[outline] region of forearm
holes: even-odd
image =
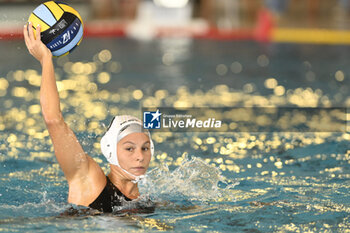
[[[51,56],[47,57],[41,61],[42,68],[42,76],[40,92],[40,102],[43,114],[45,121],[57,120],[61,118],[60,101],[56,83],[54,68],[53,62]]]

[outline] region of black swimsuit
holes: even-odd
[[[127,201],[131,201],[132,200],[127,197],[112,183],[108,177],[106,175],[107,181],[106,185],[103,190],[100,194],[89,206],[90,207],[106,213],[110,213],[113,211],[113,207],[118,206],[122,206],[122,202],[123,200]]]

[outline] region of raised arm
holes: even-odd
[[[102,171],[96,162],[85,153],[73,132],[64,121],[60,108],[60,101],[56,83],[51,51],[41,42],[40,35],[40,27],[37,27],[35,39],[31,23],[30,25],[24,27],[24,36],[26,45],[30,53],[41,63],[42,69],[42,77],[40,91],[40,102],[43,116],[51,138],[54,147],[56,158],[60,165],[69,184],[72,182],[76,183],[85,182],[84,180],[88,175],[91,169],[97,171],[98,169]]]

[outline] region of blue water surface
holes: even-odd
[[[159,231],[186,232],[348,232],[350,228],[350,155],[349,136],[348,132],[285,132],[281,129],[275,132],[245,132],[233,131],[219,132],[153,133],[156,150],[150,166],[148,178],[140,184],[141,199],[149,196],[157,205],[153,213],[123,213],[95,215],[84,212],[84,208],[67,204],[68,186],[56,160],[48,134],[41,116],[39,103],[40,65],[28,54],[22,41],[0,41],[0,50],[9,56],[0,56],[0,101],[2,107],[0,111],[0,232],[53,232],[62,231],[93,232],[155,232]],[[64,117],[75,133],[87,153],[97,161],[108,174],[108,165],[99,150],[99,140],[114,115],[126,113],[141,116],[141,106],[162,106],[169,107],[181,105],[203,107],[248,107],[252,106],[335,107],[349,108],[350,72],[350,46],[335,45],[283,44],[263,44],[247,41],[228,41],[196,40],[185,38],[166,38],[143,42],[122,38],[101,39],[85,38],[80,46],[67,57],[56,59],[55,64]],[[62,215],[71,207],[81,211],[73,216]],[[259,127],[255,117],[250,123]]]

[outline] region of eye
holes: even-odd
[[[128,147],[126,148],[124,149],[130,152],[132,152],[134,148],[130,147]]]
[[[149,147],[143,147],[142,150],[147,151],[149,150]]]

